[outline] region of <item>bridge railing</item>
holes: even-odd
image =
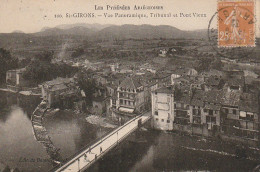
[[[78,151],[67,158],[66,158],[67,160],[59,164],[50,170],[51,171],[55,171],[57,170],[69,162],[72,161],[70,164],[71,164],[76,161],[77,161],[77,159],[81,157],[88,151],[94,148],[114,134],[121,130],[126,126],[137,119],[141,117],[143,115],[138,115],[121,126],[120,126],[113,131],[109,133],[109,134],[96,139],[92,141],[85,146],[83,147]]]

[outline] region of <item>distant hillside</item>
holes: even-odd
[[[65,39],[69,39],[79,43],[79,40],[90,40],[94,41],[107,40],[113,40],[136,39],[193,39],[197,39],[206,38],[207,34],[207,30],[191,31],[183,31],[174,27],[165,25],[154,26],[152,25],[120,25],[122,26],[114,25],[88,24],[81,24],[60,25],[54,28],[50,28],[46,27],[39,32],[27,34],[23,33],[0,33],[0,47],[13,48],[21,48],[27,46],[31,48],[35,46],[45,46],[60,45]]]
[[[19,30],[15,30],[11,33],[24,33],[24,32]]]
[[[182,38],[186,39],[193,38],[203,38],[207,35],[205,31],[183,31],[171,26],[165,25],[156,26],[148,25],[122,25],[120,26],[111,26],[103,29],[95,34],[96,38],[104,40],[111,39],[121,39],[119,40],[126,39],[150,39],[169,38],[169,39],[176,38]]]
[[[89,36],[96,32],[91,29],[85,27],[79,26],[76,27],[69,28],[67,29],[51,28],[44,29],[44,31],[36,32],[38,33],[34,33],[31,35],[38,36],[51,36],[68,35],[78,35]]]
[[[57,26],[54,28],[63,29],[70,29],[76,27],[83,27],[96,31],[98,31],[110,26],[111,26],[113,25],[106,24],[102,25],[104,24],[96,24],[98,23],[92,24],[82,23],[79,23],[75,24],[65,24]]]
[[[88,24],[80,23],[78,24],[64,25],[60,25],[54,28],[43,28],[42,31],[33,34],[31,35],[38,36],[49,36],[72,35],[78,35],[90,37],[94,40],[103,40],[120,39],[118,40],[127,39],[153,39],[166,38],[172,39],[181,38],[185,39],[200,38],[205,38],[206,36],[207,30],[189,31],[183,31],[174,27],[166,25],[152,26],[154,25],[120,25],[122,26],[114,25]]]

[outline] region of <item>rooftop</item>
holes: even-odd
[[[240,93],[233,91],[229,91],[231,92],[225,92],[222,99],[222,103],[223,105],[232,106],[237,106],[239,105],[240,97]]]
[[[239,103],[239,108],[241,111],[250,112],[259,113],[259,108],[258,99],[256,94],[248,93],[242,93],[241,96]]]
[[[155,92],[159,93],[172,94],[173,92],[173,88],[169,87],[163,87],[161,88],[160,88],[154,91]]]
[[[72,78],[63,78],[59,77],[53,80],[44,82],[43,85],[51,86],[55,85],[68,83],[73,82],[74,82],[74,79]]]
[[[119,86],[120,87],[127,89],[136,89],[142,86],[141,81],[138,79],[134,77],[129,77],[125,78]]]

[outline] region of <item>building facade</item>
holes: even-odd
[[[80,91],[76,85],[73,78],[56,78],[55,80],[49,81],[46,82],[41,85],[42,95],[43,100],[46,101],[49,108],[52,107],[58,106],[59,107],[71,107],[76,99],[78,99],[80,94]]]
[[[152,92],[152,125],[155,129],[164,130],[169,130],[186,132],[190,134],[194,134],[212,137],[216,137],[230,141],[237,141],[254,146],[259,145],[259,101],[258,94],[246,93],[242,93],[239,91],[231,92],[228,90],[200,90],[185,88],[180,88],[172,86],[173,87],[168,87],[160,88]]]

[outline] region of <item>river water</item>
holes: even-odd
[[[53,164],[49,156],[45,147],[34,138],[31,120],[31,114],[40,102],[40,98],[36,96],[24,96],[0,91],[0,164],[5,164],[12,168],[17,168],[21,171],[25,171],[38,172],[47,171],[53,167]],[[67,159],[71,155],[77,152],[92,141],[102,136],[112,129],[103,128],[87,123],[85,119],[74,114],[68,111],[61,111],[45,119],[45,127],[52,142],[55,147],[60,150],[59,152],[63,160]]]
[[[211,141],[192,136],[183,136],[178,134],[161,132],[157,131],[139,131],[131,136],[112,151],[108,153],[105,157],[100,160],[87,171],[92,172],[102,172],[100,171],[112,172],[116,171],[121,172],[161,172],[184,171],[223,171],[232,172],[253,171],[254,168],[260,164],[260,152],[254,154],[254,150],[250,151],[253,155],[247,158],[241,159],[236,158],[235,153],[234,145],[215,141]]]
[[[154,131],[149,129],[147,130],[141,130],[133,134],[106,155],[87,171],[122,172],[142,171],[146,172],[161,171],[252,171],[260,162],[259,154],[245,159],[237,159],[235,156],[235,149],[232,149],[233,145],[224,144],[195,137],[185,136],[181,136],[177,134]],[[4,92],[0,92],[0,163],[4,163],[12,168],[17,168],[22,171],[30,171],[34,172],[41,171],[47,171],[53,167],[53,165],[47,152],[43,145],[35,140],[30,119],[32,113],[40,101],[40,97],[28,97]],[[47,117],[45,123],[46,128],[53,144],[58,149],[62,159],[66,159],[86,145],[110,131],[112,129],[103,128],[87,123],[85,119],[77,116],[68,111],[62,111],[52,116]],[[252,150],[252,152],[259,153],[259,150]]]

